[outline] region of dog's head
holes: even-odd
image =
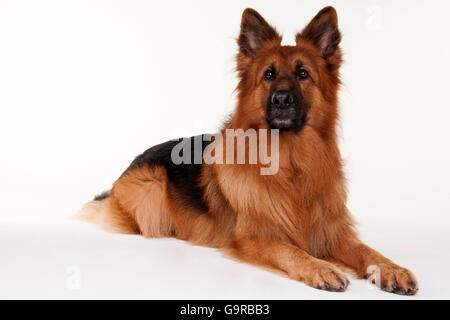
[[[237,58],[237,69],[239,73],[240,81],[238,88],[238,107],[232,119],[233,126],[244,128],[269,128],[299,132],[305,125],[309,125],[318,130],[325,131],[328,127],[333,126],[337,116],[336,104],[339,81],[339,75],[338,70],[341,63],[341,55],[339,44],[341,37],[338,29],[336,11],[331,7],[326,7],[320,11],[304,29],[296,35],[296,46],[281,46],[281,36],[254,9],[246,9],[242,14],[241,31],[238,39],[239,51]]]

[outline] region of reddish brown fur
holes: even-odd
[[[240,77],[237,107],[225,129],[268,128],[264,116],[264,105],[269,92],[269,84],[260,80],[269,65],[274,64],[280,70],[290,70],[299,59],[310,73],[312,79],[299,84],[305,100],[310,104],[307,123],[299,133],[288,131],[280,133],[280,168],[277,174],[265,176],[259,174],[260,165],[202,165],[200,184],[205,189],[204,198],[210,210],[205,213],[181,204],[176,198],[163,168],[140,167],[125,174],[115,182],[110,198],[105,202],[106,211],[110,213],[109,223],[118,227],[124,232],[139,233],[147,237],[175,237],[195,244],[220,248],[229,255],[240,260],[285,272],[290,278],[302,281],[316,288],[341,291],[347,287],[348,279],[338,266],[325,260],[333,260],[350,268],[360,277],[369,277],[367,269],[370,265],[379,265],[381,272],[381,286],[385,290],[402,294],[414,294],[417,290],[417,282],[412,274],[360,242],[353,228],[353,222],[346,206],[346,192],[335,128],[338,116],[339,67],[342,60],[338,43],[340,38],[335,10],[329,7],[322,10],[296,39],[297,46],[281,46],[281,37],[252,9],[244,11],[239,42],[241,49],[237,58],[237,69]],[[262,39],[256,55],[246,46],[254,44],[245,33],[249,24],[260,25]],[[332,32],[336,38],[330,38],[325,49],[321,37]]]

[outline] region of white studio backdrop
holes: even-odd
[[[341,116],[340,128],[341,150],[346,163],[349,194],[349,207],[360,224],[361,236],[376,243],[389,236],[388,251],[397,249],[406,255],[422,254],[423,260],[434,259],[434,269],[421,272],[442,272],[449,264],[450,187],[449,102],[450,44],[448,40],[450,1],[305,1],[46,1],[0,1],[0,131],[1,147],[0,170],[0,225],[4,232],[2,247],[14,253],[14,241],[7,241],[7,234],[19,239],[15,230],[53,224],[69,217],[96,194],[110,187],[136,155],[153,145],[170,139],[202,133],[213,133],[234,107],[236,79],[234,61],[241,14],[246,7],[254,7],[284,35],[284,44],[293,44],[295,34],[324,6],[333,5],[338,11],[345,63],[342,68],[343,85],[340,96]]]

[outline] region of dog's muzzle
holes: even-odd
[[[298,130],[304,125],[304,118],[302,115],[302,109],[298,99],[291,91],[285,90],[278,90],[273,92],[269,99],[266,114],[266,119],[271,129],[290,130]]]

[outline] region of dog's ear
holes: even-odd
[[[242,15],[241,26],[240,34],[238,40],[239,49],[241,53],[250,58],[255,56],[257,52],[266,41],[277,39],[281,39],[275,29],[269,25],[259,13],[252,9],[248,8],[244,10]]]
[[[296,38],[297,46],[304,39],[311,41],[319,51],[322,56],[326,59],[334,55],[338,48],[341,39],[341,35],[338,28],[338,20],[336,11],[333,7],[329,6],[322,9],[301,32],[297,34]]]

